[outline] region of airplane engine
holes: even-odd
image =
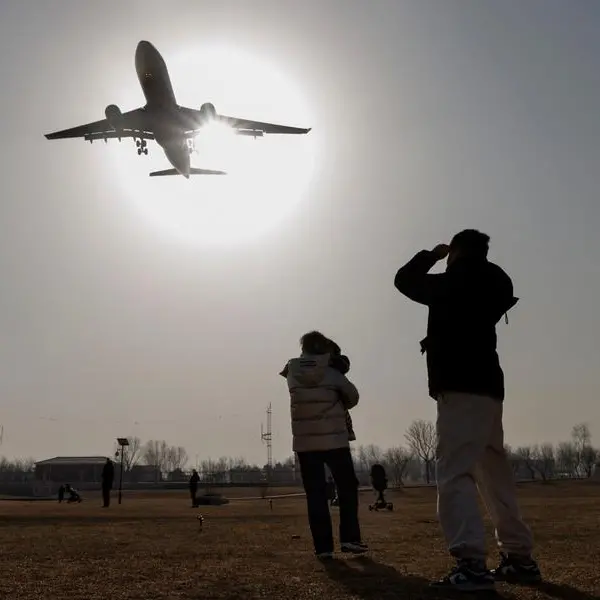
[[[107,120],[110,125],[115,131],[119,131],[121,128],[122,113],[118,106],[112,104],[107,106],[105,110],[105,115]]]
[[[215,106],[211,103],[205,103],[201,106],[200,111],[201,113],[203,118],[207,120],[210,119],[214,118],[216,115],[216,110]]]

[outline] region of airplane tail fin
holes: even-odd
[[[212,170],[196,168],[190,168],[190,175],[225,175],[227,172],[216,170]],[[156,171],[149,173],[150,177],[162,176],[179,175],[180,173],[175,169],[168,169],[164,170]]]

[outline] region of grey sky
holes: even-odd
[[[478,227],[492,235],[491,257],[510,273],[521,301],[499,330],[500,350],[507,379],[506,440],[513,444],[565,440],[574,422],[587,421],[600,444],[599,362],[600,226],[598,142],[600,138],[600,4],[591,0],[366,0],[215,2],[7,2],[0,8],[0,117],[2,136],[0,227],[0,329],[0,423],[4,424],[3,455],[43,458],[55,455],[109,453],[117,435],[135,434],[186,446],[191,456],[244,455],[251,460],[265,460],[258,433],[267,403],[273,402],[274,455],[290,455],[289,402],[284,381],[276,373],[296,351],[299,335],[315,326],[336,339],[352,359],[351,377],[363,394],[353,416],[359,443],[398,444],[413,418],[434,418],[434,403],[427,398],[425,366],[417,345],[425,330],[426,310],[402,298],[393,288],[394,271],[418,250],[446,240],[461,227]],[[77,140],[46,142],[42,134],[102,118],[107,103],[143,102],[132,63],[138,40],[152,40],[169,65],[170,55],[205,39],[228,42],[275,60],[304,92],[314,115],[314,133],[323,142],[317,171],[304,198],[276,230],[244,245],[216,248],[181,244],[151,227],[128,205],[107,158],[116,144],[89,145]],[[286,114],[274,106],[274,118]]]

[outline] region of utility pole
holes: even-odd
[[[270,403],[267,410],[267,424],[265,432],[261,423],[261,440],[266,443],[267,449],[267,479],[269,479],[270,473],[272,469],[272,408]]]
[[[120,447],[120,472],[119,485],[118,500],[118,504],[122,504],[122,487],[123,479],[124,461],[124,457],[125,447],[129,446],[129,442],[127,438],[117,438],[117,441]]]

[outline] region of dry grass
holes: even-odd
[[[439,598],[445,595],[427,590],[427,580],[441,575],[450,566],[435,518],[435,492],[431,489],[410,489],[389,497],[395,504],[395,512],[370,513],[366,508],[373,495],[362,495],[361,514],[364,536],[372,550],[368,558],[341,558],[326,566],[313,559],[303,497],[274,500],[272,513],[264,500],[234,500],[227,506],[190,509],[185,493],[159,496],[125,496],[123,504],[100,509],[98,497],[87,498],[81,505],[59,505],[53,502],[0,502],[0,598],[20,600],[68,598],[72,600],[112,599],[242,599],[269,598],[273,600],[340,599]],[[533,528],[538,545],[537,556],[549,582],[535,589],[499,586],[499,593],[506,598],[533,599],[549,598],[581,600],[600,599],[600,486],[570,483],[550,485],[523,485],[519,491],[525,516]],[[204,530],[200,533],[197,512],[205,516]]]

